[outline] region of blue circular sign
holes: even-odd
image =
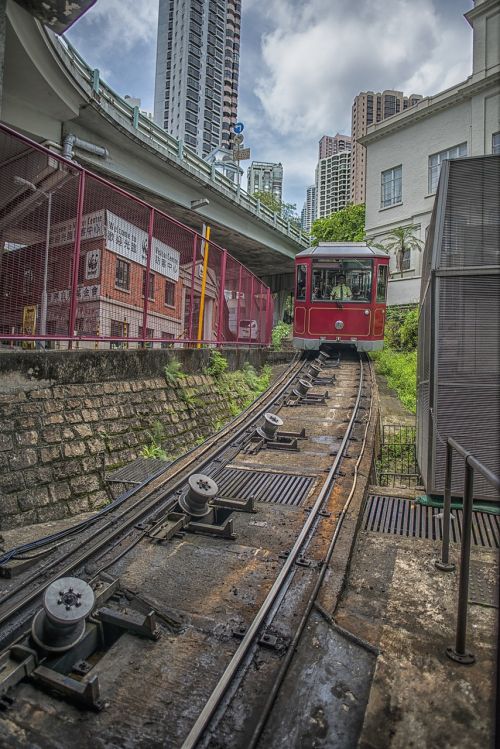
[[[244,129],[244,124],[241,122],[237,122],[233,127],[233,132],[237,134],[241,134]]]

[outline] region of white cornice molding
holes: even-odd
[[[357,139],[357,142],[365,146],[399,130],[414,124],[418,121],[432,116],[441,110],[448,109],[471,98],[486,89],[500,86],[500,66],[496,66],[494,71],[483,77],[471,76],[462,83],[431,97],[427,97],[411,108],[398,115],[394,115],[386,120],[370,126],[368,133],[362,137]]]

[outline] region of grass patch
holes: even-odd
[[[400,400],[407,409],[412,413],[416,413],[416,383],[417,351],[406,352],[396,351],[387,345],[382,351],[373,352],[371,356],[375,363],[376,372],[386,377],[388,386],[396,391]]]

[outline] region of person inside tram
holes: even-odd
[[[330,297],[331,299],[344,300],[352,298],[352,292],[350,288],[346,283],[346,278],[344,274],[340,274],[337,278],[337,285],[332,289]]]

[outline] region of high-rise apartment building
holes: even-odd
[[[350,202],[354,204],[360,204],[365,202],[366,188],[366,148],[356,141],[366,134],[368,126],[381,121],[389,117],[412,107],[422,99],[421,95],[412,94],[405,97],[402,91],[384,90],[383,92],[375,93],[371,91],[361,93],[355,97],[352,108],[352,159],[350,197]]]
[[[301,226],[304,231],[310,233],[312,223],[316,217],[316,185],[312,185],[307,188],[306,195],[306,199],[301,214]]]
[[[319,142],[319,153],[318,158],[320,159],[337,154],[342,151],[351,150],[351,137],[337,133],[335,136],[330,136],[324,135]]]
[[[350,180],[351,152],[347,150],[319,160],[316,169],[316,218],[326,217],[343,208],[348,204],[350,197]]]
[[[182,140],[200,155],[205,156],[220,145],[231,147],[232,127],[237,119],[241,7],[241,0],[160,0],[159,8],[154,117],[156,122],[175,137]]]
[[[259,162],[253,161],[250,165],[247,172],[247,189],[249,194],[256,192],[268,192],[273,194],[275,198],[281,202],[282,197],[283,175],[283,168],[281,163],[277,163]]]

